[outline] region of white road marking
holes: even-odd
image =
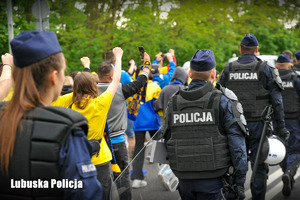
[[[280,180],[276,185],[271,188],[267,190],[266,194],[266,198],[265,199],[269,200],[271,199],[279,193],[281,193],[281,192],[283,185],[281,179]],[[267,181],[267,185],[269,185],[270,184],[283,175],[281,168],[279,168],[271,174],[270,174],[268,179]],[[251,198],[251,189],[249,188],[245,193],[246,197],[245,200],[250,200]],[[294,178],[296,180],[300,175],[300,168],[299,168]]]

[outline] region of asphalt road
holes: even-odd
[[[158,177],[158,173],[159,169],[157,163],[151,164],[145,160],[144,167],[147,171],[145,178],[148,184],[147,186],[143,188],[133,189],[133,200],[179,200],[181,199],[177,190],[174,192],[169,191],[165,188],[161,182]],[[290,197],[284,197],[281,192],[282,188],[282,182],[281,180],[282,172],[279,166],[271,166],[270,169],[266,196],[266,200],[286,200],[284,199],[293,200],[300,200],[300,169],[295,177],[295,181],[294,188]],[[251,173],[252,173],[250,169],[247,174],[247,179],[245,184],[245,188],[246,200],[251,200],[250,181]],[[150,149],[151,145],[146,148],[146,155]]]

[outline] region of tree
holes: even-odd
[[[300,50],[300,33],[299,29],[300,7],[298,0],[271,0],[267,1],[257,0],[244,0],[240,1],[234,0],[221,1],[217,0],[206,0],[202,1],[192,0],[187,1],[179,0],[105,0],[48,0],[51,12],[49,16],[50,30],[57,34],[67,61],[67,68],[69,72],[76,70],[83,70],[79,59],[84,56],[90,57],[92,70],[96,71],[98,64],[104,60],[104,54],[117,45],[124,49],[123,62],[123,68],[127,68],[127,62],[133,58],[140,65],[138,46],[142,45],[152,58],[161,51],[165,53],[171,48],[175,49],[178,66],[191,59],[197,49],[212,49],[215,55],[218,70],[222,70],[225,64],[233,54],[239,55],[239,45],[241,40],[246,33],[252,33],[256,35],[259,41],[259,49],[261,54],[272,54],[277,55],[287,48],[293,52]],[[34,0],[25,1],[13,0],[14,27],[15,35],[22,31],[35,29],[34,25],[35,21],[31,13],[31,7]],[[6,8],[5,2],[2,0],[0,10],[0,47],[3,53],[8,51]],[[297,24],[288,28],[286,24],[292,22]]]

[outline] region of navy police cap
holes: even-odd
[[[257,38],[252,34],[246,34],[243,39],[242,38],[241,44],[245,46],[258,46],[259,44]]]
[[[289,56],[285,54],[280,54],[282,55],[279,55],[276,61],[278,63],[290,63],[290,61]]]
[[[300,61],[300,51],[299,51],[295,53],[296,59]]]
[[[57,53],[62,52],[61,48],[58,41],[55,33],[48,31],[26,31],[21,33],[17,36],[10,42],[14,60],[14,65],[17,67],[22,68],[37,62],[47,57]]]
[[[216,64],[215,58],[213,53],[210,49],[206,49],[204,50],[197,50],[197,51],[192,58],[190,62],[190,68],[196,71],[200,71],[198,72],[204,71],[208,71],[214,68],[215,68]]]

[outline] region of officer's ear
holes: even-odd
[[[258,46],[256,46],[255,53],[256,56],[258,52]]]
[[[214,67],[211,71],[210,77],[211,75],[211,81],[213,82],[215,80],[216,76],[216,70]]]
[[[57,70],[53,70],[49,75],[49,79],[51,84],[54,85],[57,83],[58,75],[58,71]]]
[[[188,74],[191,79],[193,79],[191,71],[191,69],[189,69]]]

